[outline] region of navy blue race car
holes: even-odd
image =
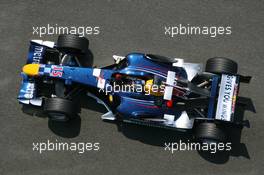
[[[97,100],[98,103],[105,106],[108,112],[102,115],[102,120],[116,120],[143,125],[183,130],[187,130],[194,129],[194,133],[196,138],[201,141],[225,141],[226,137],[221,125],[228,123],[235,124],[234,114],[240,81],[249,81],[250,77],[241,76],[237,74],[238,67],[236,62],[227,58],[217,57],[208,59],[204,71],[201,64],[189,63],[179,58],[169,58],[153,54],[131,53],[124,57],[113,55],[115,64],[100,68],[93,67],[93,56],[88,48],[89,44],[88,39],[74,35],[59,35],[57,43],[48,41],[36,40],[31,40],[27,62],[24,66],[21,74],[23,78],[18,98],[19,102],[25,105],[41,106],[44,111],[52,120],[61,121],[69,121],[80,113],[81,109],[78,100],[78,94],[83,93]]]

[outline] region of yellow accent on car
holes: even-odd
[[[158,87],[156,87],[154,92],[153,89],[154,91],[153,84],[154,80],[152,79],[150,79],[146,81],[145,86],[145,91],[148,92],[149,92],[149,94],[156,96],[163,96],[163,94],[164,93],[160,92],[160,89],[158,85],[155,85]]]
[[[153,84],[153,79],[150,79],[146,81],[145,85],[145,89],[146,91],[150,91],[151,93],[151,89]]]
[[[109,101],[112,102],[113,102],[113,96],[111,95],[109,95]]]
[[[39,70],[40,64],[28,64],[26,65],[22,68],[22,69],[25,74],[31,76],[37,76],[39,72]]]

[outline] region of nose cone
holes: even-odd
[[[28,64],[24,66],[23,69],[22,69],[25,74],[31,76],[37,76],[39,72],[39,68],[41,66],[38,64]]]

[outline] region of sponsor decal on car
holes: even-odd
[[[43,58],[44,53],[46,48],[45,47],[40,45],[37,43],[31,41],[30,47],[29,50],[28,59],[27,63],[41,63]]]
[[[231,121],[232,120],[232,116],[234,112],[235,103],[238,86],[237,81],[237,77],[232,75],[224,75],[226,74],[222,75],[222,78],[220,86],[218,101],[217,106],[216,115],[216,119],[221,120],[227,121]]]

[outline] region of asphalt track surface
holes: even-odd
[[[0,1],[0,8],[0,95],[1,99],[0,110],[0,175],[23,174],[29,175],[42,174],[152,174],[248,174],[255,175],[263,173],[263,142],[263,127],[264,123],[263,116],[264,111],[263,104],[263,69],[264,63],[263,55],[264,1],[221,1],[217,2],[179,1],[119,1],[110,1],[63,1],[59,2],[51,1],[34,1],[30,2],[14,1]],[[32,34],[34,26],[47,26],[47,24],[57,24],[63,26],[100,26],[100,34],[89,36],[91,49],[95,59],[95,65],[101,66],[113,63],[112,54],[125,55],[130,52],[154,53],[171,57],[185,58],[190,62],[198,62],[205,63],[206,59],[215,56],[222,56],[231,58],[239,62],[239,73],[254,76],[250,84],[242,84],[240,90],[240,96],[248,97],[246,110],[240,114],[250,123],[250,128],[245,127],[241,131],[228,133],[228,135],[235,135],[232,151],[227,155],[223,153],[211,156],[205,155],[196,151],[177,151],[172,154],[164,149],[164,142],[176,142],[187,140],[189,136],[181,133],[166,130],[105,122],[100,120],[101,112],[88,109],[93,108],[90,104],[82,110],[80,118],[69,124],[62,125],[50,122],[47,118],[33,116],[23,113],[16,99],[21,79],[19,75],[27,56],[28,46],[28,41],[39,36]],[[178,24],[184,24],[208,26],[232,26],[232,34],[213,38],[201,35],[169,37],[164,34],[164,25],[174,26]],[[52,151],[40,154],[32,149],[32,142],[47,142],[47,140],[65,142],[100,142],[100,151],[91,151],[80,154],[69,151],[60,152]],[[47,40],[56,40],[57,35],[47,35],[40,38]]]

